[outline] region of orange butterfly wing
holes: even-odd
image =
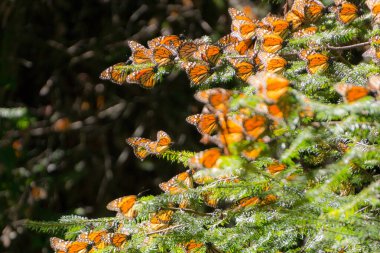
[[[134,64],[139,64],[150,63],[151,61],[152,52],[151,50],[146,48],[142,45],[137,42],[133,41],[129,41],[127,42],[132,52],[130,59],[133,63]]]
[[[305,4],[305,9],[304,11],[306,19],[310,22],[314,22],[322,16],[324,12],[325,6],[320,1],[316,0],[308,0],[307,4]]]
[[[207,65],[194,62],[187,62],[183,64],[183,66],[190,80],[193,85],[200,85],[210,77],[212,73],[210,67]]]
[[[149,154],[148,149],[147,151],[146,145],[152,141],[149,139],[138,137],[129,137],[131,138],[127,138],[126,142],[133,147],[134,152],[135,156],[139,158],[141,160],[145,159]]]
[[[354,20],[358,15],[358,9],[356,5],[352,3],[347,2],[343,2],[342,4],[337,7],[337,17],[340,22],[344,24],[346,24]]]
[[[154,87],[156,82],[155,77],[155,73],[157,72],[157,68],[155,67],[149,67],[147,68],[141,69],[133,72],[126,77],[127,82],[132,83],[136,83],[143,87],[144,88],[150,89]]]
[[[217,120],[216,116],[213,114],[195,114],[197,115],[192,115],[186,118],[186,121],[191,124],[196,126],[198,131],[202,134],[206,134],[211,135],[217,128],[218,127]]]
[[[172,216],[174,212],[171,210],[161,210],[156,213],[153,216],[150,220],[150,225],[152,229],[156,231],[157,230],[163,229],[168,227],[172,218]]]
[[[311,74],[316,74],[314,73],[325,71],[329,66],[329,57],[325,55],[318,53],[312,53],[306,56],[307,64],[307,71]]]
[[[211,148],[198,153],[193,157],[189,159],[189,163],[190,167],[202,169],[200,168],[211,168],[215,166],[217,162],[221,155],[221,153],[220,149],[216,148]]]
[[[137,196],[135,195],[128,195],[130,196],[125,196],[114,200],[108,203],[106,207],[108,210],[115,211],[122,213],[125,217],[129,218],[133,218],[136,217],[137,213],[133,208],[136,202],[137,198]]]
[[[266,129],[265,122],[266,124],[266,118],[260,115],[255,115],[243,121],[243,125],[245,133],[251,138],[253,139],[257,139]]]
[[[248,77],[254,74],[255,70],[256,70],[256,66],[252,63],[246,60],[238,59],[228,59],[230,63],[235,70],[236,75],[242,80],[245,81],[247,81]]]
[[[282,47],[283,40],[279,35],[273,34],[264,34],[263,37],[262,44],[262,48],[265,52],[274,53],[278,52]]]
[[[180,38],[176,35],[168,35],[164,36],[161,36],[153,39],[147,42],[149,48],[152,49],[160,45],[164,45],[172,47],[176,49],[180,46],[181,42]]]
[[[166,46],[164,45],[160,45],[162,46],[158,46],[153,49],[153,59],[157,66],[162,66],[167,65],[173,62],[175,58],[176,54],[176,52],[175,52]]]
[[[104,80],[109,80],[120,85],[125,83],[127,78],[128,74],[130,71],[127,64],[122,62],[123,63],[118,63],[109,67],[100,73],[100,78]]]
[[[158,186],[164,191],[171,194],[176,194],[184,192],[188,189],[193,187],[193,181],[191,176],[188,172],[184,172],[177,175],[171,179],[167,182],[163,182]]]
[[[178,54],[180,59],[188,60],[192,58],[195,52],[197,52],[198,49],[198,45],[195,43],[191,41],[187,41],[183,43],[182,43],[180,47],[178,49]]]

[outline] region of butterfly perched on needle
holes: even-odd
[[[300,38],[307,37],[313,35],[318,31],[318,27],[316,26],[311,26],[303,29],[301,29],[296,32],[295,32],[292,34],[293,38]]]
[[[66,241],[56,237],[52,237],[50,238],[50,242],[51,248],[56,251],[54,252],[65,253],[85,253],[89,252],[92,248],[93,244],[85,242],[77,241]]]
[[[135,156],[141,160],[141,161],[143,160],[150,154],[147,149],[146,146],[147,143],[152,142],[150,139],[138,137],[131,137],[126,140],[126,142],[131,146],[132,146]]]
[[[213,73],[214,72],[212,68],[206,63],[188,62],[183,62],[181,66],[186,72],[191,82],[191,84],[197,86],[203,84]]]
[[[169,227],[174,211],[170,210],[161,210],[151,216],[150,223],[150,228],[154,231],[160,230]]]
[[[128,195],[130,196],[126,196],[119,198],[118,198],[108,203],[106,207],[108,210],[115,211],[119,213],[125,217],[131,219],[135,218],[137,216],[137,212],[134,207],[136,203],[137,199],[137,195]]]
[[[94,231],[84,232],[78,235],[77,240],[77,241],[84,242],[91,242],[96,249],[100,249],[105,247],[106,246],[104,242],[103,241],[103,237],[108,233],[107,230],[97,230],[99,231]]]
[[[360,86],[356,86],[352,84],[340,83],[335,86],[336,91],[343,97],[344,101],[348,103],[352,103],[362,98],[367,96],[369,93],[369,89],[366,87]]]
[[[255,64],[248,60],[242,59],[237,59],[229,58],[228,60],[232,67],[234,68],[236,76],[242,80],[242,81],[246,82],[249,76],[253,75],[256,71],[257,70],[257,66]]]
[[[242,199],[241,199],[235,204],[234,209],[235,210],[239,210],[239,209],[251,207],[256,205],[260,203],[260,198],[256,197],[258,196],[254,196],[252,197],[246,197]]]
[[[253,147],[254,148],[249,148],[244,150],[241,152],[241,156],[242,156],[248,160],[251,161],[255,160],[260,154],[262,152],[262,148],[258,147],[257,148]]]
[[[136,156],[137,157],[141,160],[145,159],[148,155],[153,154],[157,155],[161,154],[167,150],[170,146],[172,143],[172,141],[169,135],[165,132],[161,130],[157,132],[157,140],[155,141],[150,140],[150,139],[138,137],[133,137],[127,138],[126,142],[133,147],[134,152]]]
[[[157,155],[161,154],[167,150],[172,144],[173,143],[171,137],[165,132],[161,130],[157,132],[157,140],[155,141],[151,141],[145,144],[146,148],[149,153]]]
[[[277,163],[279,162],[275,162],[267,166],[267,168],[266,168],[269,173],[272,174],[272,175],[282,171],[286,169],[286,165],[285,164]]]
[[[222,50],[219,46],[215,45],[205,44],[201,44],[203,45],[198,46],[197,53],[196,51],[193,55],[195,59],[204,61],[212,65],[216,65],[217,64],[219,59],[222,54]]]
[[[153,61],[158,67],[163,66],[170,64],[173,64],[177,56],[177,52],[170,47],[165,45],[159,45],[152,50],[152,57]]]
[[[147,48],[135,41],[128,41],[127,43],[130,48],[132,52],[131,56],[129,59],[131,60],[133,64],[141,64],[150,63],[153,61],[151,60],[152,54],[152,49],[149,49]]]
[[[166,36],[161,36],[153,39],[147,42],[149,48],[152,49],[160,45],[165,45],[171,47],[172,47],[176,50],[180,45],[181,44],[181,40],[179,36],[175,35],[164,35]]]
[[[197,92],[194,96],[197,100],[205,104],[206,104],[211,111],[220,111],[226,113],[229,107],[229,100],[233,93],[231,90],[227,90],[222,88],[214,88],[212,89],[202,90]]]
[[[178,57],[183,60],[191,60],[195,57],[193,57],[194,53],[198,51],[198,48],[200,44],[200,42],[198,42],[189,40],[187,41],[183,41],[179,47],[178,50]]]
[[[290,27],[291,26],[289,22],[282,18],[277,17],[272,15],[268,15],[262,19],[261,20],[258,24],[259,27],[282,37],[286,34]]]
[[[321,2],[317,0],[306,0],[306,2],[304,6],[304,10],[305,18],[307,21],[308,22],[314,23],[315,22],[324,14],[326,10],[324,4]]]
[[[186,119],[187,122],[191,124],[196,126],[199,133],[209,135],[213,134],[217,129],[218,127],[218,119],[215,114],[210,113],[206,113],[204,114],[197,114],[189,116]]]
[[[104,236],[103,237],[103,241],[105,241],[107,245],[111,245],[117,248],[123,248],[131,237],[129,234],[119,233],[109,233]]]
[[[169,181],[159,184],[159,187],[165,192],[171,194],[176,194],[184,192],[189,189],[194,187],[193,186],[193,181],[192,177],[191,172],[187,171],[179,174],[170,179]]]
[[[112,65],[100,73],[100,79],[107,80],[109,80],[115,83],[120,85],[126,83],[128,75],[131,71],[130,67],[125,63],[123,62]]]
[[[356,5],[350,2],[342,0],[336,0],[335,3],[336,6],[335,7],[331,7],[331,11],[335,13],[338,20],[340,22],[344,24],[350,23],[352,21],[357,18],[359,9],[358,8]]]
[[[287,93],[289,86],[289,81],[286,79],[278,75],[266,72],[260,72],[255,75],[249,78],[248,81],[249,84],[256,88],[256,92],[258,96],[262,97],[265,101],[273,103],[277,103],[279,99]]]
[[[126,81],[129,83],[134,83],[138,84],[142,87],[148,89],[152,89],[155,85],[157,80],[156,75],[158,71],[158,66],[152,66],[154,67],[149,67],[137,70],[134,71],[127,76],[126,77]]]
[[[257,57],[258,57],[262,66],[261,70],[266,71],[270,73],[274,73],[281,74],[285,69],[288,64],[288,62],[282,57],[276,54],[269,53],[265,52],[259,52]]]
[[[299,56],[307,62],[307,66],[306,68],[308,73],[310,74],[314,74],[326,71],[328,68],[330,64],[330,60],[329,56],[326,55],[321,53],[310,50],[305,50],[307,51],[301,51]]]
[[[304,10],[305,4],[305,0],[295,0],[290,10],[286,13],[285,18],[287,22],[291,23],[291,27],[295,30],[297,30],[305,21],[305,15]]]
[[[211,148],[197,153],[192,157],[188,160],[189,167],[198,169],[218,167],[217,163],[219,159],[221,156],[221,150],[218,148]]]
[[[265,52],[272,53],[276,53],[280,50],[282,49],[284,41],[279,35],[272,33],[266,33],[262,34],[259,34],[259,39],[261,43],[261,50],[263,50]]]
[[[252,116],[243,120],[243,126],[244,132],[247,136],[249,138],[252,140],[256,140],[257,138],[261,136],[261,134],[265,132],[266,128],[266,119],[264,116],[260,115],[255,115],[253,116]]]
[[[369,9],[370,9],[374,23],[376,24],[380,24],[380,0],[366,0],[365,2]]]

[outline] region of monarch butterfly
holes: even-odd
[[[199,249],[203,247],[204,245],[203,243],[199,243],[194,240],[190,240],[189,242],[185,243],[182,245],[181,246],[185,252],[186,253],[195,253],[199,251]]]
[[[129,72],[130,72],[130,70],[129,66],[125,63],[122,62],[120,63],[115,64],[101,72],[100,77],[100,79],[107,80],[109,80],[120,85],[125,83]]]
[[[176,194],[184,192],[188,189],[193,187],[193,181],[192,177],[190,173],[186,171],[179,174],[170,179],[169,181],[159,184],[159,186],[164,192],[172,194]]]
[[[180,46],[181,42],[181,39],[176,35],[167,35],[165,36],[161,36],[153,39],[147,42],[149,48],[152,49],[160,45],[164,45],[172,47],[175,49],[176,49]]]
[[[212,192],[210,191],[206,191],[201,194],[201,195],[203,198],[204,203],[208,206],[212,207],[213,208],[217,208],[218,205],[220,200],[214,196]]]
[[[248,81],[251,85],[255,87],[258,95],[268,101],[276,103],[283,95],[287,93],[289,84],[288,80],[278,75],[270,73],[263,72],[259,72],[258,74],[249,78]]]
[[[66,241],[56,237],[52,237],[51,236],[50,241],[51,248],[57,252],[74,253],[84,253],[89,252],[92,248],[92,244],[86,243],[88,242],[72,241]]]
[[[223,48],[232,44],[234,44],[238,42],[240,40],[237,37],[232,34],[228,34],[219,39],[216,43],[217,45],[223,47]]]
[[[150,67],[134,71],[126,77],[127,82],[132,83],[136,83],[140,85],[141,87],[145,88],[150,89],[154,87],[156,83],[156,74],[158,70],[157,66],[153,66],[155,67]]]
[[[299,26],[303,25],[302,24],[305,20],[304,8],[305,6],[305,0],[295,0],[290,11],[286,13],[285,17],[286,21],[287,21],[292,24],[292,27],[295,31]]]
[[[272,164],[267,167],[268,172],[273,175],[274,174],[275,174],[284,170],[287,167],[283,164],[275,163]]]
[[[273,195],[274,194],[270,194],[266,196],[265,197],[261,202],[261,205],[267,205],[272,203],[276,201],[277,200],[277,196]]]
[[[259,27],[267,30],[273,33],[282,37],[284,36],[284,35],[288,30],[290,26],[289,22],[284,19],[270,15],[269,15],[265,17],[258,23]]]
[[[171,221],[173,213],[175,213],[171,210],[161,210],[154,214],[150,220],[150,225],[151,229],[155,231],[166,228],[168,227]]]
[[[282,73],[287,65],[288,63],[285,59],[278,55],[264,52],[260,52],[259,54],[258,52],[258,57],[263,67],[262,70],[264,70],[270,73]]]
[[[100,230],[98,231],[92,231],[79,234],[79,235],[77,238],[78,241],[87,242],[89,241],[93,243],[96,248],[99,249],[99,243],[100,245],[103,241],[103,235],[104,237],[107,233],[107,231],[105,230]]]
[[[151,141],[146,144],[146,148],[149,153],[154,154],[160,154],[167,150],[170,146],[172,143],[172,141],[169,135],[165,132],[161,130],[157,132],[157,140],[155,141]]]
[[[262,151],[263,150],[259,147],[260,148],[253,148],[245,150],[244,149],[241,153],[242,156],[248,160],[252,161],[256,159],[260,154]]]
[[[236,204],[234,209],[236,210],[239,209],[249,207],[256,205],[260,202],[260,199],[258,197],[254,196],[255,197],[246,197],[242,199],[239,200]]]
[[[314,26],[311,26],[307,28],[301,29],[298,31],[294,33],[293,32],[293,37],[296,38],[298,38],[310,36],[314,34],[318,31],[318,27]]]
[[[192,59],[194,54],[198,49],[198,44],[192,41],[184,41],[186,42],[182,42],[178,49],[178,55],[180,59],[187,60]]]
[[[228,102],[232,94],[233,94],[232,91],[220,88],[216,88],[212,89],[209,89],[201,91],[198,91],[194,96],[197,100],[203,103],[207,104],[212,107],[212,109],[223,112],[226,112],[228,109]]]
[[[259,115],[255,115],[251,117],[243,120],[243,128],[245,133],[250,139],[255,140],[266,130],[266,118],[263,116]]]
[[[349,84],[342,83],[335,86],[336,91],[342,96],[345,102],[351,103],[356,101],[368,95],[369,91],[368,88],[361,86],[357,86],[350,84]]]
[[[218,167],[217,163],[221,155],[221,150],[217,148],[212,148],[200,152],[195,154],[192,158],[190,158],[188,163],[191,168],[198,168],[196,169],[209,168]]]
[[[228,59],[229,63],[231,64],[234,69],[237,76],[239,78],[244,81],[247,81],[248,77],[252,75],[253,75],[257,68],[254,64],[247,60],[239,59],[230,59],[232,58]]]
[[[346,1],[342,1],[334,8],[332,8],[333,12],[335,12],[338,20],[342,23],[345,24],[349,23],[358,17],[358,7],[354,4]]]
[[[264,34],[261,39],[261,49],[266,52],[271,53],[275,53],[282,49],[284,40],[278,35],[274,34]]]
[[[231,26],[231,31],[235,34],[241,39],[251,39],[255,36],[256,32],[257,25],[256,24],[252,22],[248,22],[240,20],[233,20]]]
[[[136,217],[137,216],[137,212],[134,208],[134,206],[137,200],[137,196],[135,195],[128,195],[130,196],[126,196],[119,198],[118,198],[108,203],[106,207],[108,210],[115,211],[119,213],[120,213],[127,218],[132,219]]]
[[[247,22],[254,23],[254,20],[249,17],[243,12],[234,8],[229,8],[228,11],[229,15],[231,16],[232,20],[241,20]]]
[[[186,62],[182,64],[182,66],[185,70],[193,86],[194,85],[199,85],[203,83],[205,81],[212,75],[213,71],[209,66],[208,64],[204,64],[193,62]]]
[[[126,142],[130,145],[132,146],[135,156],[141,160],[141,161],[145,159],[150,153],[148,151],[146,147],[146,144],[151,142],[151,140],[149,139],[138,137],[129,137],[131,138],[127,138]]]
[[[308,0],[304,7],[304,11],[305,17],[308,22],[314,22],[320,18],[324,13],[325,9],[325,6],[320,1],[316,0]]]
[[[326,71],[329,66],[329,64],[330,60],[328,56],[323,54],[312,51],[307,51],[305,54],[304,58],[307,62],[307,70],[309,74],[314,74],[320,72]],[[300,55],[300,58],[304,57],[302,56]]]
[[[254,39],[248,39],[242,40],[227,48],[225,51],[230,52],[234,52],[235,50],[238,54],[243,55],[247,55],[251,54],[254,55],[255,53],[254,51],[255,47],[256,37],[252,38]]]
[[[186,121],[191,124],[196,126],[198,131],[202,134],[205,134],[210,135],[216,131],[218,126],[217,118],[214,114],[208,113],[204,113],[206,114],[198,114],[192,115],[186,118]]]
[[[372,16],[374,21],[374,23],[379,24],[380,22],[380,0],[366,0],[366,4],[371,11]]]
[[[177,53],[166,45],[159,45],[153,49],[153,56],[152,56],[154,63],[156,63],[158,67],[161,66],[167,65],[173,62],[176,57]]]
[[[152,54],[152,50],[150,49],[145,48],[145,47],[137,42],[133,41],[128,41],[127,43],[131,49],[132,53],[131,57],[129,58],[132,62],[133,64],[137,64],[150,63],[151,61]]]
[[[121,233],[109,233],[103,237],[103,240],[109,245],[111,245],[118,248],[122,248],[126,243],[130,237],[130,235]]]
[[[198,47],[198,51],[194,54],[194,58],[200,60],[202,60],[213,65],[216,65],[219,59],[222,54],[222,52],[221,48],[215,45],[214,45],[203,44]]]

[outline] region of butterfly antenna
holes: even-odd
[[[139,198],[143,196],[144,194],[145,193],[149,191],[151,191],[151,189],[145,189],[147,190],[143,190],[143,191],[138,193],[137,196]]]

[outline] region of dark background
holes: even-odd
[[[194,128],[185,122],[186,116],[200,112],[201,105],[193,99],[194,88],[190,88],[185,73],[173,73],[153,90],[145,90],[135,85],[118,85],[98,79],[100,72],[114,63],[126,61],[130,54],[126,40],[135,40],[143,44],[154,37],[167,34],[183,34],[190,38],[197,38],[207,34],[215,40],[229,32],[230,20],[227,11],[228,7],[242,8],[249,5],[265,14],[269,11],[267,4],[253,1],[193,0],[160,1],[116,0],[80,1],[54,0],[2,0],[0,4],[0,108],[26,108],[28,112],[20,117],[0,117],[0,252],[48,252],[48,235],[29,231],[22,226],[25,219],[40,220],[57,220],[61,215],[76,214],[91,217],[111,216],[115,214],[106,210],[105,205],[115,198],[148,190],[145,194],[156,194],[160,192],[158,184],[182,170],[181,166],[151,157],[142,162],[135,158],[131,149],[125,142],[125,138],[136,135],[155,139],[156,131],[161,130],[168,132],[175,142],[173,149],[198,151],[203,148],[198,142],[200,137]],[[272,13],[282,11],[279,5],[272,5]]]

